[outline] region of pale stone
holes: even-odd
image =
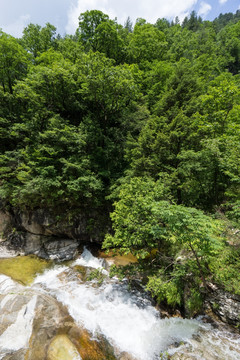
[[[57,335],[52,341],[48,349],[47,358],[47,360],[81,360],[81,358],[75,346],[69,339],[66,335]]]

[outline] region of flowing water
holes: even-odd
[[[167,358],[171,355],[175,359],[210,359],[240,360],[240,339],[232,334],[212,328],[210,324],[203,323],[201,319],[189,320],[179,318],[161,319],[159,313],[145,296],[136,291],[129,291],[127,283],[119,283],[116,278],[108,279],[108,274],[104,267],[104,260],[93,257],[86,248],[80,258],[68,266],[61,266],[57,265],[37,276],[31,286],[26,287],[34,294],[40,293],[49,295],[67,307],[69,313],[79,327],[87,330],[91,335],[93,339],[102,336],[108,340],[115,350],[116,358],[120,354],[125,352],[135,359],[142,360],[154,360]],[[18,313],[15,322],[5,329],[0,336],[0,359],[10,351],[14,351],[27,346],[31,333],[36,296],[34,295],[27,300]],[[2,309],[10,297],[16,296],[26,288],[19,284],[15,289],[16,284],[8,277],[0,274],[0,294],[5,294],[1,303]],[[84,269],[89,272],[89,268],[100,269],[106,278],[99,285],[98,280],[86,281],[87,276]]]

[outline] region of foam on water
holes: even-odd
[[[80,257],[72,264],[74,265],[78,265],[90,267],[97,269],[102,269],[104,266],[104,259],[100,259],[93,256],[90,251],[85,248],[84,249],[84,250]]]
[[[200,322],[193,320],[185,320],[176,318],[168,319],[160,319],[157,311],[152,307],[148,301],[140,296],[129,293],[127,286],[113,282],[105,282],[100,288],[94,287],[90,283],[82,284],[69,274],[66,276],[59,275],[67,269],[63,267],[57,269],[49,270],[35,279],[35,284],[41,284],[46,288],[60,301],[68,307],[70,315],[74,318],[76,322],[82,325],[94,334],[100,333],[107,337],[108,340],[122,351],[128,352],[139,359],[148,360],[157,359],[160,352],[166,350],[171,343],[182,341],[187,341],[201,326]],[[75,262],[74,264],[99,268],[102,264],[101,260],[94,258],[86,249],[82,257]]]

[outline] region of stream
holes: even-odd
[[[231,360],[240,360],[240,339],[238,335],[223,328],[214,327],[202,318],[188,320],[176,317],[162,319],[160,313],[152,305],[149,299],[143,294],[136,290],[131,292],[126,281],[119,282],[117,278],[109,279],[104,260],[94,257],[86,248],[80,257],[67,265],[53,265],[45,269],[41,274],[37,274],[30,285],[24,285],[15,281],[5,274],[0,275],[0,359],[25,360],[51,360],[56,359],[61,360],[114,359],[129,360],[192,359],[210,360],[214,359]],[[94,279],[89,281],[88,277],[93,269],[98,269],[102,277],[101,281]],[[93,349],[92,356],[86,347]],[[89,340],[84,342],[83,337]],[[103,350],[106,345],[107,351]]]

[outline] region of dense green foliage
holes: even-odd
[[[237,263],[239,245],[230,246],[221,235],[225,225],[215,217],[228,218],[236,228],[240,220],[240,39],[240,13],[221,15],[212,22],[204,21],[193,13],[180,24],[177,18],[171,24],[165,19],[159,19],[152,25],[140,17],[134,27],[128,17],[124,27],[99,10],[80,13],[78,28],[74,36],[59,37],[54,26],[48,23],[43,28],[32,23],[25,28],[21,40],[0,32],[0,200],[3,207],[31,210],[37,208],[68,209],[69,213],[81,210],[105,211],[108,218],[111,208],[112,229],[103,242],[106,248],[117,248],[124,252],[132,252],[140,258],[137,271],[147,274],[146,286],[159,301],[165,300],[172,306],[186,304],[191,314],[200,306],[208,281],[213,281],[236,293],[240,292]],[[189,288],[189,300],[184,300],[187,282],[192,284]]]

